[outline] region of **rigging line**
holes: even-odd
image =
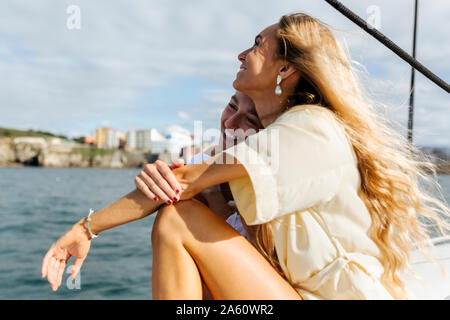
[[[410,95],[409,103],[408,122],[408,133],[407,137],[409,142],[412,144],[413,136],[414,108],[414,102],[415,80],[415,71],[413,67],[411,71]],[[413,46],[412,55],[414,59],[416,55],[416,40],[417,26],[418,4],[418,0],[415,0],[414,16],[413,39]]]
[[[345,16],[379,41],[418,71],[420,72],[430,80],[443,89],[448,93],[450,93],[450,87],[448,83],[447,83],[432,72],[417,60],[410,55],[398,46],[388,38],[376,29],[372,27],[365,21],[346,7],[343,4],[336,0],[324,0]]]

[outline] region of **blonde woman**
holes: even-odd
[[[419,220],[420,216],[433,218],[446,228],[438,213],[448,215],[449,211],[442,203],[419,189],[419,178],[425,177],[425,170],[433,170],[432,164],[411,158],[412,149],[376,117],[372,106],[364,96],[346,55],[327,26],[316,19],[304,14],[282,16],[279,22],[263,30],[256,38],[253,46],[238,56],[242,64],[233,86],[253,100],[264,129],[206,162],[172,170],[177,181],[166,181],[155,164],[149,174],[143,173],[135,180],[141,190],[161,198],[177,199],[174,204],[160,207],[152,231],[153,258],[152,281],[154,299],[202,298],[202,278],[215,299],[374,299],[409,298],[400,276],[408,264],[409,254],[414,244],[427,240],[426,231]],[[227,181],[230,185],[235,201],[251,236],[249,242],[201,203],[191,198],[206,187]],[[82,245],[70,247],[74,240],[62,240],[50,256],[64,260],[72,254],[83,260],[85,255],[76,250]],[[102,231],[108,223],[100,219],[91,221],[92,232]],[[83,220],[78,229],[80,234],[87,233]],[[85,235],[78,243],[88,246],[89,238]],[[163,200],[154,200],[154,206],[161,205]],[[146,198],[144,205],[150,207]]]

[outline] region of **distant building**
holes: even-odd
[[[95,137],[89,136],[87,135],[83,137],[84,141],[83,140],[84,144],[86,144],[95,145],[96,143]]]
[[[146,152],[150,151],[152,146],[151,141],[151,129],[136,130],[132,129],[133,130],[128,131],[126,135],[126,145],[128,150],[132,151],[136,150],[140,150]]]
[[[126,137],[126,149],[132,151],[137,150],[145,152],[153,152],[153,142],[158,141],[165,140],[164,136],[159,133],[156,129],[142,129],[138,130],[132,129],[127,132]]]
[[[163,135],[155,129],[132,129],[125,133],[123,133],[115,129],[107,127],[95,129],[95,140],[98,148],[124,148],[130,151],[139,151],[148,152],[154,154],[169,153],[178,157],[182,149],[182,148],[190,146],[193,144],[193,137],[188,130],[178,126],[170,126],[165,130],[167,134]]]
[[[124,133],[123,133],[115,129],[107,127],[102,128],[96,129],[95,134],[95,138],[97,145],[98,148],[103,148],[112,149],[117,148],[121,145],[121,141],[125,142],[125,138]]]
[[[189,146],[193,144],[193,140],[189,131],[181,127],[173,125],[167,128],[166,131],[166,135],[158,137],[158,139],[152,139],[152,153],[163,153],[167,152],[178,157],[183,147]]]
[[[136,132],[134,129],[132,130],[127,131],[126,136],[126,149],[130,151],[135,151],[136,149]]]
[[[106,146],[107,134],[107,130],[108,132],[109,128],[100,128],[95,130],[95,138],[97,146],[97,147],[102,148],[105,146]]]

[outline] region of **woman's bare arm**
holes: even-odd
[[[90,226],[93,233],[97,234],[101,232],[145,217],[158,210],[160,206],[164,204],[163,199],[154,200],[153,196],[149,196],[147,190],[143,190],[135,189],[123,197],[106,207],[91,215],[91,219]],[[156,161],[160,171],[166,172],[165,176],[172,172],[172,170],[182,167],[184,165],[184,161],[175,161],[173,164],[169,165],[160,161]],[[177,187],[177,181],[170,177],[169,182],[171,186]],[[144,167],[144,171],[147,166],[155,166],[155,164],[149,164]]]
[[[143,218],[156,211],[160,206],[166,203],[161,200],[151,200],[141,190],[137,189],[92,215],[90,225],[91,229],[94,234]],[[195,164],[174,169],[173,173],[181,186],[181,193],[180,200],[190,199],[208,187],[239,178],[245,176],[247,173],[244,167],[239,164],[221,164],[211,161],[200,164]],[[230,157],[222,160],[225,163],[232,163],[234,159]]]
[[[214,159],[198,164],[186,166],[172,170],[178,182],[181,186],[182,190],[180,197],[181,200],[190,199],[197,194],[208,187],[226,182],[246,176],[247,174],[245,167],[237,163],[232,163],[237,161],[231,155],[224,154],[225,159],[222,159],[221,163],[215,162]]]
[[[164,202],[160,200],[156,201],[147,198],[140,190],[136,189],[123,197],[106,207],[91,215],[90,227],[93,233],[97,234],[101,232],[145,217],[156,211]]]
[[[88,254],[91,240],[86,228],[86,217],[75,224],[51,246],[42,261],[41,276],[47,278],[53,290],[56,291],[61,284],[64,271],[68,261],[71,257],[75,257],[75,261],[72,267],[71,274],[72,278],[76,276]],[[148,198],[144,193],[139,190],[134,190],[112,204],[97,212],[91,216],[90,226],[92,233],[97,234],[103,231],[144,217],[156,211],[159,207],[165,203],[163,200],[153,200]],[[247,175],[244,167],[240,165],[231,165],[211,163],[203,163],[198,165],[192,165],[179,168],[173,170],[176,177],[182,188],[181,195],[181,199],[190,199],[198,193],[211,186],[238,178]]]
[[[41,270],[41,277],[47,277],[53,291],[56,291],[61,284],[64,271],[70,258],[74,256],[75,260],[71,270],[71,276],[75,278],[88,254],[90,247],[91,239],[86,226],[86,217],[76,223],[54,243],[52,245],[43,258]],[[149,199],[140,191],[136,189],[112,204],[92,215],[90,224],[91,230],[94,234],[133,221],[140,219],[156,211],[161,205],[163,201],[154,201]]]

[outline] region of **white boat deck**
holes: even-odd
[[[430,256],[437,261],[438,261],[445,273],[444,275],[440,267],[435,265],[430,262],[419,252],[413,252],[411,262],[414,270],[419,278],[415,278],[410,276],[404,278],[407,286],[407,287],[411,293],[413,299],[426,300],[432,299],[435,300],[450,299],[450,238],[437,238],[432,240],[435,245],[434,250],[430,252]]]

